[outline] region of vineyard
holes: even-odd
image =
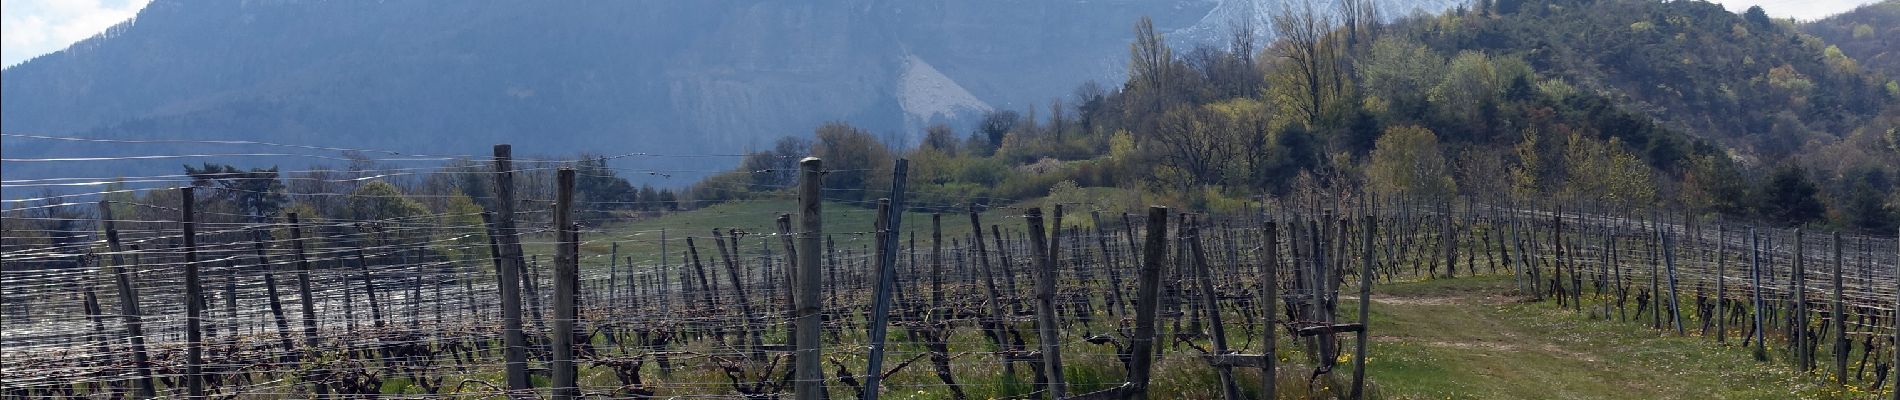
[[[145,188],[99,190],[91,178],[6,180],[9,191],[68,185],[94,192],[6,200],[7,246],[0,280],[0,398],[282,398],[286,397],[687,398],[1380,398],[1379,376],[1368,374],[1369,345],[1385,336],[1372,318],[1375,286],[1485,276],[1506,279],[1524,301],[1552,303],[1577,314],[1750,349],[1764,363],[1781,363],[1862,392],[1892,392],[1900,276],[1900,244],[1891,236],[1759,227],[1668,212],[1559,202],[1383,199],[1360,195],[1282,201],[1262,198],[1226,212],[1109,208],[1112,202],[912,203],[905,199],[906,161],[896,160],[892,188],[828,187],[823,160],[804,159],[797,173],[798,184],[690,229],[659,223],[675,216],[601,212],[606,203],[575,199],[576,170],[557,162],[518,163],[504,144],[476,170],[390,168],[370,176],[443,175],[493,186],[478,206],[375,219],[321,217],[292,209],[268,218],[228,208],[199,209],[205,199],[246,188],[194,184],[178,175],[139,177]],[[293,198],[347,198],[353,205],[401,201],[405,195],[358,193],[292,193]],[[877,201],[827,201],[839,190],[878,193]]]

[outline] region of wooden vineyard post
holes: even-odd
[[[1329,260],[1326,250],[1329,246],[1324,241],[1329,236],[1323,228],[1330,226],[1331,216],[1329,212],[1317,220],[1307,220],[1307,232],[1311,261],[1308,283],[1308,308],[1304,316],[1309,324],[1331,325],[1334,311],[1328,307],[1332,279]],[[1311,358],[1315,362],[1323,364],[1328,370],[1337,363],[1336,337],[1328,336],[1309,336],[1309,347],[1316,350]],[[1441,238],[1441,244],[1445,243],[1445,238]]]
[[[801,171],[799,195],[801,213],[800,218],[801,229],[798,233],[797,263],[795,307],[796,331],[795,375],[794,386],[795,398],[799,400],[818,400],[824,397],[823,376],[820,360],[821,316],[820,289],[822,285],[819,261],[822,232],[822,188],[823,180],[822,161],[815,157],[808,157],[800,161]]]
[[[140,306],[131,275],[125,268],[122,246],[109,202],[100,201],[101,220],[111,254],[111,272],[115,277],[115,281],[120,300],[126,335],[131,347],[133,365],[137,378],[136,383],[138,396],[147,399],[157,397],[149,355],[146,348]]]
[[[1010,348],[1004,325],[1007,321],[1001,304],[1004,300],[997,285],[996,272],[992,267],[985,243],[982,236],[983,232],[980,220],[980,214],[975,205],[970,205],[969,217],[972,228],[973,240],[979,267],[983,277],[985,290],[989,300],[984,302],[989,308],[989,322],[983,325],[992,330],[991,335],[996,347],[996,352],[1003,352]],[[1006,375],[1013,375],[1013,363],[1006,360],[1004,366]]]
[[[317,335],[317,321],[314,309],[314,302],[310,272],[311,268],[309,263],[297,213],[292,212],[286,214],[292,238],[294,253],[297,259],[297,276],[300,300],[302,331],[305,342],[305,348],[301,353],[302,358],[307,359],[316,352],[319,342]],[[304,377],[305,383],[310,384],[314,393],[320,397],[328,394],[327,386],[310,380],[318,371],[313,371]]]
[[[1614,303],[1608,299],[1616,294],[1621,284],[1620,270],[1612,271],[1612,261],[1609,253],[1613,247],[1613,233],[1606,227],[1603,231],[1603,242],[1602,251],[1598,258],[1600,263],[1599,281],[1603,284],[1599,286],[1598,295],[1602,308],[1602,319],[1609,320]],[[1718,272],[1718,281],[1721,276]]]
[[[1096,229],[1097,244],[1103,265],[1109,278],[1110,291],[1107,293],[1109,301],[1112,305],[1105,310],[1119,318],[1126,318],[1126,303],[1123,293],[1120,263],[1117,258],[1112,255],[1112,251],[1108,242],[1109,233],[1100,216],[1099,211],[1091,211],[1091,217]]]
[[[1646,302],[1651,314],[1651,328],[1657,330],[1663,330],[1661,310],[1664,305],[1660,281],[1663,273],[1656,257],[1656,247],[1652,247],[1648,253],[1651,269],[1650,280],[1650,301]],[[1662,228],[1658,222],[1652,217],[1649,236],[1651,241],[1659,245],[1661,241]]]
[[[1842,243],[1840,231],[1834,231],[1832,237],[1834,263],[1832,285],[1833,290],[1829,318],[1834,338],[1832,346],[1835,365],[1835,383],[1845,385],[1849,357],[1848,353],[1851,345],[1846,336],[1845,309],[1843,303],[1843,286],[1844,265],[1842,257]]]
[[[943,307],[944,300],[943,285],[944,274],[943,267],[944,267],[941,230],[941,213],[932,213],[931,233],[932,251],[930,258],[931,268],[931,275],[930,279],[932,291],[931,310],[930,314],[934,317],[946,311]]]
[[[196,252],[196,234],[193,187],[181,187],[180,224],[183,232],[185,295],[186,317],[187,355],[185,376],[188,399],[202,399],[206,397],[203,372],[203,342],[201,320],[204,303]]]
[[[869,331],[871,344],[862,399],[871,400],[878,399],[881,378],[891,293],[894,283],[896,256],[898,249],[897,235],[901,228],[902,216],[905,209],[905,195],[907,176],[908,160],[899,158],[894,163],[892,192],[889,199],[881,199],[879,203],[878,227],[878,255],[872,315],[873,321]]]
[[[795,346],[798,341],[795,316],[798,311],[796,305],[798,270],[796,263],[799,258],[792,228],[792,219],[790,213],[781,213],[777,215],[776,222],[781,240],[781,244],[786,251],[787,266],[782,269],[784,286],[781,292],[783,296],[784,306],[781,310],[787,322],[784,326],[786,335],[785,346]]]
[[[1678,290],[1678,283],[1674,261],[1673,242],[1673,233],[1664,228],[1658,228],[1663,229],[1660,234],[1660,243],[1667,272],[1667,282],[1669,290],[1669,306],[1671,314],[1670,318],[1678,336],[1683,336],[1685,332],[1681,318]]]
[[[1808,353],[1810,348],[1807,344],[1810,340],[1808,331],[1809,323],[1806,297],[1806,273],[1804,263],[1804,231],[1798,228],[1794,232],[1795,247],[1793,269],[1794,291],[1790,296],[1795,306],[1796,333],[1794,343],[1798,364],[1798,370],[1805,373],[1811,371],[1813,366],[1812,354]]]
[[[561,168],[557,173],[557,185],[554,220],[557,239],[555,263],[553,267],[554,291],[554,325],[551,369],[554,400],[573,399],[579,395],[577,372],[573,357],[576,296],[577,289],[575,282],[578,276],[577,259],[572,247],[576,234],[572,219],[572,206],[576,172],[571,168]]]
[[[1144,259],[1138,274],[1136,314],[1136,324],[1129,351],[1130,357],[1130,381],[1133,385],[1129,398],[1144,400],[1148,398],[1148,390],[1154,358],[1152,354],[1156,333],[1155,320],[1158,308],[1158,288],[1160,284],[1162,264],[1166,261],[1168,207],[1151,206],[1149,210],[1146,245],[1143,253]]]
[[[1572,242],[1577,242],[1580,235],[1574,235],[1570,241],[1565,241],[1561,232],[1563,228],[1563,211],[1560,205],[1556,210],[1557,216],[1557,255],[1559,262],[1568,267],[1571,285],[1571,305],[1574,311],[1582,313],[1583,276],[1577,263],[1573,258],[1576,252],[1571,247]],[[1583,229],[1580,224],[1579,230]]]
[[[1041,208],[1030,208],[1025,215],[1036,265],[1036,288],[1035,292],[1037,313],[1038,339],[1042,354],[1043,365],[1048,381],[1047,392],[1052,400],[1066,398],[1066,385],[1063,373],[1059,344],[1060,338],[1057,325],[1056,310],[1054,302],[1056,277],[1056,268],[1050,257],[1049,243],[1044,230],[1042,212]]]
[[[748,352],[754,361],[763,359],[762,330],[752,326],[759,319],[750,306],[751,302],[745,291],[741,274],[743,268],[738,265],[733,256],[728,256],[726,236],[721,234],[718,229],[713,229],[714,242],[721,255],[721,260],[727,271],[728,282],[733,288],[743,318],[742,325],[742,333],[738,339],[743,347],[747,344],[748,335],[750,339]],[[739,232],[728,229],[731,233],[730,237],[731,249],[732,254],[738,254],[738,240]]]
[[[498,286],[502,310],[506,387],[513,397],[525,397],[532,388],[527,371],[526,340],[522,327],[521,283],[522,278],[518,239],[514,224],[514,185],[510,145],[500,144],[494,146],[496,209],[493,229],[501,251],[498,268],[500,275]]]
[[[1752,289],[1752,308],[1754,339],[1756,346],[1755,354],[1757,358],[1764,358],[1766,354],[1764,339],[1766,327],[1762,310],[1764,303],[1762,295],[1762,276],[1760,260],[1760,235],[1752,226],[1749,230],[1750,242],[1750,253]]]
[[[1456,248],[1458,241],[1456,235],[1456,228],[1453,226],[1451,214],[1454,207],[1448,202],[1442,205],[1442,211],[1440,221],[1442,225],[1442,235],[1441,242],[1444,248],[1443,252],[1445,257],[1446,267],[1445,273],[1447,278],[1456,278],[1456,257],[1457,253]]]
[[[618,252],[619,242],[610,242],[609,260],[610,264],[609,274],[606,280],[608,304],[621,303],[616,305],[630,310],[635,308],[636,301],[631,291],[638,287],[634,281],[631,262],[629,266],[628,293],[625,301],[621,301],[620,290],[616,282],[619,276],[619,259]],[[613,339],[610,334],[609,339]]]
[[[1716,343],[1726,343],[1728,307],[1729,302],[1727,298],[1726,283],[1726,262],[1728,258],[1726,251],[1726,226],[1718,225],[1717,248],[1716,303]]]
[[[98,299],[96,288],[93,283],[85,283],[83,290],[84,303],[83,301],[84,313],[91,324],[91,334],[85,339],[94,345],[93,351],[101,355],[112,354],[109,345],[109,341],[106,337],[104,323],[105,313]],[[82,256],[77,261],[78,265],[90,264],[90,257]],[[110,393],[121,393],[116,384],[112,384]]]
[[[1360,279],[1359,307],[1358,312],[1360,327],[1357,333],[1355,352],[1353,360],[1353,385],[1349,399],[1364,399],[1365,371],[1369,339],[1369,312],[1373,269],[1375,228],[1373,217],[1369,215],[1364,217],[1362,233],[1364,247],[1363,252],[1364,261]]]
[[[1187,241],[1193,256],[1192,262],[1197,271],[1199,288],[1210,324],[1215,355],[1228,355],[1228,346],[1223,322],[1220,315],[1217,294],[1214,289],[1212,274],[1206,260],[1203,247],[1199,220],[1182,227],[1189,230]],[[1218,370],[1224,398],[1230,400],[1240,399],[1240,393],[1232,373],[1232,365],[1220,365]]]
[[[1277,329],[1278,305],[1281,300],[1278,288],[1278,264],[1279,260],[1278,225],[1276,221],[1266,221],[1264,227],[1265,239],[1262,245],[1264,249],[1259,271],[1263,295],[1262,304],[1262,319],[1264,339],[1263,360],[1263,391],[1269,399],[1277,395]]]
[[[253,246],[259,267],[263,270],[269,309],[277,328],[281,345],[286,353],[284,360],[296,360],[292,355],[296,351],[289,328],[288,323],[283,311],[272,268],[266,255],[266,246],[263,240],[266,232],[259,230],[253,232]]]
[[[660,231],[659,241],[660,249],[660,264],[659,279],[661,291],[660,296],[660,309],[662,314],[670,314],[671,310],[671,305],[673,296],[671,292],[670,275],[670,268],[667,250],[668,245],[667,236],[667,230],[663,227]],[[663,373],[670,371],[670,368],[662,368]]]
[[[1896,288],[1894,308],[1894,314],[1891,320],[1894,325],[1894,343],[1900,343],[1900,239],[1896,239],[1896,255],[1895,253],[1896,269],[1894,272]],[[1891,365],[1900,366],[1900,351],[1891,351],[1892,356]],[[1891,392],[1893,400],[1900,400],[1900,384],[1896,384]],[[1900,349],[1900,345],[1896,345],[1896,349]],[[1900,382],[1900,378],[1896,378],[1896,382]]]

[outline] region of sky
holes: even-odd
[[[118,23],[133,17],[150,0],[0,0],[0,65],[12,66],[31,58],[63,49],[78,41],[91,37]]]
[[[12,66],[37,56],[64,49],[74,43],[98,34],[113,25],[131,18],[151,0],[0,0],[0,65]],[[1878,0],[1715,0],[1731,11],[1738,12],[1759,4],[1769,15],[1780,18],[1814,19],[1849,10],[1856,6],[1874,2]]]

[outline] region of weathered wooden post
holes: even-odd
[[[1374,218],[1369,215],[1364,217],[1362,233],[1363,241],[1363,267],[1360,279],[1360,286],[1358,315],[1360,326],[1357,332],[1355,352],[1353,362],[1353,387],[1349,399],[1364,399],[1365,371],[1369,338],[1369,313],[1372,279],[1373,274],[1374,248],[1373,242],[1375,229]]]
[[[1281,300],[1278,288],[1279,251],[1278,238],[1278,222],[1269,220],[1265,222],[1264,229],[1265,238],[1262,244],[1264,250],[1259,271],[1262,289],[1263,353],[1263,389],[1264,397],[1273,398],[1277,396],[1277,332],[1278,305]]]
[[[314,309],[314,300],[310,275],[311,267],[309,263],[297,213],[292,212],[286,214],[292,238],[294,253],[297,259],[297,277],[299,288],[302,330],[305,348],[300,356],[307,357],[317,351],[319,340],[317,336],[317,320]],[[324,384],[310,381],[316,371],[304,376],[305,383],[311,385],[314,392],[319,397],[327,395],[328,389]]]
[[[1097,245],[1102,262],[1109,279],[1110,290],[1107,294],[1112,307],[1107,307],[1107,311],[1119,318],[1126,318],[1126,303],[1123,293],[1120,263],[1114,255],[1108,242],[1109,234],[1107,229],[1100,216],[1099,211],[1091,211],[1091,217],[1096,228]]]
[[[1674,235],[1665,228],[1661,228],[1661,243],[1663,256],[1668,276],[1670,317],[1678,336],[1683,336],[1685,333],[1679,305],[1678,282],[1674,260],[1674,253],[1673,249]]]
[[[797,252],[798,261],[796,278],[797,294],[794,299],[796,308],[796,340],[794,392],[797,400],[818,400],[825,397],[820,355],[822,305],[820,304],[821,270],[819,260],[823,227],[821,218],[823,173],[821,160],[815,157],[808,157],[800,161],[801,171],[799,198],[801,207],[799,241]]]
[[[998,287],[996,277],[997,273],[992,267],[983,237],[983,231],[977,206],[973,204],[969,210],[969,218],[971,225],[974,245],[988,300],[984,302],[989,308],[988,323],[982,325],[990,330],[997,352],[1008,350],[1010,346],[1006,336],[1007,331],[1004,326],[1007,320],[1001,304],[1004,300]],[[1013,363],[1006,359],[1004,365],[1005,375],[1014,375]]]
[[[507,387],[513,397],[525,397],[532,388],[527,369],[526,349],[527,343],[522,327],[522,312],[521,285],[522,279],[519,240],[515,226],[515,206],[511,146],[506,144],[494,145],[494,166],[496,198],[493,229],[501,251],[498,268],[500,275],[498,286],[502,309],[505,368]]]
[[[180,224],[183,232],[185,293],[187,349],[186,374],[187,398],[202,399],[206,397],[203,372],[203,342],[201,320],[204,303],[196,252],[195,198],[192,186],[180,188]]]
[[[663,227],[660,231],[659,241],[660,249],[660,263],[659,284],[661,289],[660,294],[660,309],[663,314],[670,314],[671,310],[671,304],[673,296],[671,292],[669,255],[667,252],[668,243],[667,238],[667,230]],[[662,368],[663,373],[670,370],[670,368]]]
[[[132,360],[136,376],[137,395],[143,398],[157,398],[156,387],[152,377],[152,370],[149,355],[146,348],[139,301],[132,280],[131,274],[126,270],[122,247],[112,210],[108,201],[100,201],[101,220],[111,254],[111,271],[114,276],[119,296],[126,334],[132,353]]]
[[[1755,354],[1758,359],[1765,359],[1766,353],[1764,340],[1766,327],[1762,310],[1765,304],[1762,295],[1762,275],[1760,259],[1760,234],[1751,226],[1749,230],[1750,240],[1750,253],[1752,289],[1752,308],[1754,339],[1756,345]]]
[[[287,319],[284,314],[273,273],[273,268],[270,264],[266,254],[266,246],[263,240],[266,234],[263,230],[254,230],[253,235],[253,247],[259,268],[263,270],[269,309],[277,328],[281,345],[286,353],[284,360],[295,360],[294,353],[296,351],[289,328]]]
[[[942,283],[943,283],[944,266],[941,230],[941,213],[932,213],[931,235],[932,249],[930,259],[931,267],[931,275],[930,279],[932,291],[931,308],[931,315],[935,316],[948,311],[943,308],[944,298]]]
[[[619,242],[615,241],[610,243],[610,252],[608,257],[610,264],[610,272],[606,281],[608,299],[613,299],[608,302],[609,304],[617,302],[630,310],[636,302],[631,293],[626,296],[626,301],[622,302],[614,301],[620,299],[620,290],[616,282],[619,276],[619,259],[618,252]],[[632,276],[636,275],[632,271],[633,264],[629,263],[628,282],[629,286],[627,290],[632,291],[635,287]],[[608,340],[613,340],[611,334]]]
[[[1894,274],[1896,287],[1894,308],[1895,312],[1891,320],[1894,325],[1894,342],[1900,344],[1900,239],[1896,239],[1896,269]],[[1900,350],[1895,351],[1891,351],[1892,356],[1891,365],[1900,366]],[[1900,400],[1900,384],[1897,384],[1891,392],[1893,400]],[[1900,345],[1897,345],[1896,349],[1900,349]]]
[[[1716,332],[1716,343],[1726,343],[1728,307],[1729,302],[1726,293],[1726,262],[1729,257],[1726,252],[1726,226],[1718,225],[1717,246],[1717,276],[1716,287],[1717,291]]]
[[[1646,304],[1651,311],[1651,328],[1658,330],[1663,330],[1662,309],[1665,305],[1662,293],[1661,278],[1663,271],[1657,256],[1658,250],[1661,240],[1662,229],[1659,222],[1655,222],[1653,217],[1647,241],[1658,245],[1650,248],[1648,252],[1650,268],[1650,288],[1651,300]]]
[[[1158,288],[1160,284],[1162,264],[1166,261],[1168,207],[1151,206],[1149,210],[1146,245],[1143,254],[1144,260],[1138,275],[1136,314],[1136,324],[1129,351],[1130,356],[1130,381],[1133,385],[1129,398],[1147,400],[1153,360],[1153,348],[1156,337],[1155,320],[1158,308]]]
[[[575,172],[572,168],[562,168],[557,171],[556,179],[557,183],[555,207],[553,216],[557,240],[555,264],[553,268],[554,290],[554,324],[552,358],[550,367],[553,380],[552,397],[557,400],[573,399],[579,395],[577,372],[573,357],[576,296],[577,288],[575,283],[578,278],[578,260],[573,250],[575,230],[572,219],[572,208]]]
[[[1806,294],[1806,275],[1804,259],[1804,233],[1802,229],[1797,228],[1794,232],[1795,247],[1793,269],[1794,291],[1790,296],[1795,308],[1796,332],[1794,343],[1800,372],[1810,372],[1813,368],[1813,361],[1808,344],[1810,340]]]
[[[1048,380],[1046,390],[1052,400],[1066,398],[1066,383],[1064,378],[1059,343],[1061,339],[1059,335],[1054,300],[1055,294],[1056,270],[1048,248],[1049,243],[1045,234],[1041,208],[1029,208],[1025,216],[1036,264],[1036,299],[1039,345],[1041,349],[1043,368]]]
[[[1846,336],[1845,308],[1843,302],[1843,285],[1844,266],[1842,254],[1842,243],[1840,231],[1834,231],[1832,237],[1832,243],[1834,262],[1832,285],[1833,292],[1831,302],[1830,317],[1831,329],[1834,335],[1832,346],[1835,365],[1835,382],[1840,385],[1846,385],[1846,374],[1849,357],[1848,353],[1851,345]]]
[[[737,254],[737,239],[739,232],[733,231],[731,236],[722,235],[718,229],[713,229],[714,242],[728,273],[728,282],[733,288],[742,317],[742,333],[738,339],[743,347],[749,347],[748,352],[752,360],[762,360],[764,356],[762,352],[762,332],[753,325],[758,318],[751,308],[751,302],[744,289],[742,272],[743,268],[738,265],[734,257],[729,255],[727,243],[728,236],[732,245],[731,254]],[[748,335],[750,341],[748,346]]]
[[[907,178],[908,160],[900,158],[894,162],[892,191],[889,199],[880,199],[878,221],[879,244],[872,315],[873,320],[869,332],[871,344],[862,399],[878,400],[882,373],[882,367],[890,304],[890,296],[894,282],[898,236],[905,207],[904,198]]]
[[[1225,328],[1219,310],[1218,298],[1214,288],[1211,268],[1207,264],[1204,252],[1199,221],[1182,227],[1190,232],[1187,241],[1193,256],[1192,262],[1198,273],[1197,279],[1203,305],[1207,312],[1212,333],[1214,355],[1226,355],[1228,351]],[[1224,399],[1235,400],[1240,398],[1239,390],[1232,373],[1232,366],[1223,364],[1218,367]]]

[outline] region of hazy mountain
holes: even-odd
[[[0,72],[0,126],[5,132],[134,139],[241,139],[442,154],[485,154],[488,144],[510,142],[526,154],[612,153],[727,154],[765,146],[781,135],[806,134],[823,121],[846,120],[908,144],[929,121],[960,121],[991,108],[1046,108],[1050,98],[1088,80],[1121,81],[1133,22],[1146,14],[1163,30],[1197,38],[1236,10],[1267,9],[1278,5],[1215,1],[1076,0],[1072,1],[612,1],[578,2],[454,1],[208,1],[156,0],[132,20],[62,51],[40,57]],[[205,152],[203,145],[114,146],[6,138],[7,158]],[[15,162],[7,167],[9,179],[46,175],[99,176],[175,173],[177,160],[158,162],[41,165]],[[673,181],[683,183],[737,159],[631,157],[621,167],[677,169]],[[1441,0],[1409,3],[1443,6]]]

